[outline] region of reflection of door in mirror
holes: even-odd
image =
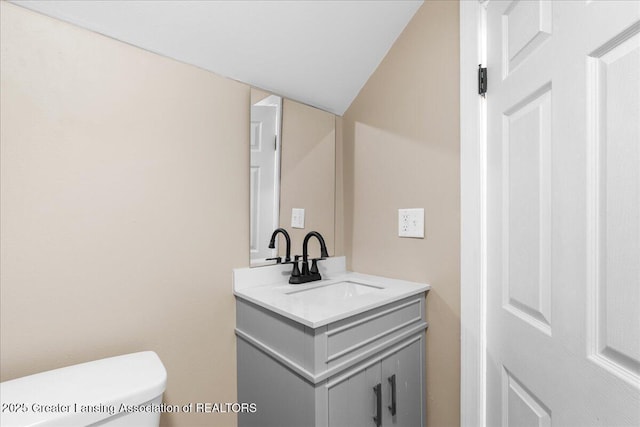
[[[268,248],[271,233],[279,225],[279,211],[280,145],[279,141],[280,135],[281,98],[270,94],[256,102],[252,102],[251,110],[250,147],[251,156],[250,193],[250,251],[252,264],[264,262],[266,258],[275,256],[276,250]]]

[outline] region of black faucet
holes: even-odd
[[[291,262],[290,252],[291,250],[291,240],[289,235],[287,231],[283,228],[277,228],[272,234],[268,248],[275,249],[275,244],[276,238],[278,233],[282,233],[284,235],[286,242],[286,255],[283,263],[287,263]],[[267,260],[275,260],[279,265],[282,261],[281,257],[278,256],[274,258],[267,258]]]
[[[298,284],[321,280],[321,276],[318,270],[317,261],[328,258],[329,257],[324,239],[321,234],[316,231],[310,231],[305,237],[303,243],[302,270],[300,271],[298,267],[297,262],[300,256],[295,256],[294,267],[289,282],[291,284]],[[311,268],[309,268],[308,261],[308,243],[311,237],[316,237],[320,244],[321,258],[313,259]]]

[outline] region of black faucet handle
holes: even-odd
[[[268,261],[275,260],[277,264],[280,264],[282,262],[282,258],[278,256],[279,257],[267,258],[266,257],[266,261]]]
[[[318,260],[322,260],[322,258],[314,258],[316,259],[312,259],[312,264],[309,273],[311,274],[315,274],[319,273],[317,263]]]
[[[304,257],[302,263],[302,268],[301,272],[302,276],[307,276],[310,274],[308,261],[304,260]]]
[[[294,258],[293,265],[293,269],[291,275],[291,277],[297,277],[301,276],[301,274],[298,263],[299,258],[301,258],[301,256],[299,255],[295,255]]]

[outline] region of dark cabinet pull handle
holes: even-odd
[[[376,416],[373,417],[376,427],[381,427],[382,423],[382,396],[381,383],[378,383],[374,388],[373,386],[374,393],[376,397]]]
[[[391,388],[391,395],[392,401],[391,406],[387,406],[390,411],[392,416],[396,416],[396,376],[394,373],[392,376],[388,378]]]

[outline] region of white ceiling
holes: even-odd
[[[13,3],[74,24],[159,54],[173,58],[340,115],[346,110],[419,7],[423,1],[405,0],[225,1],[191,1],[185,0],[157,1],[124,1],[20,0]]]

